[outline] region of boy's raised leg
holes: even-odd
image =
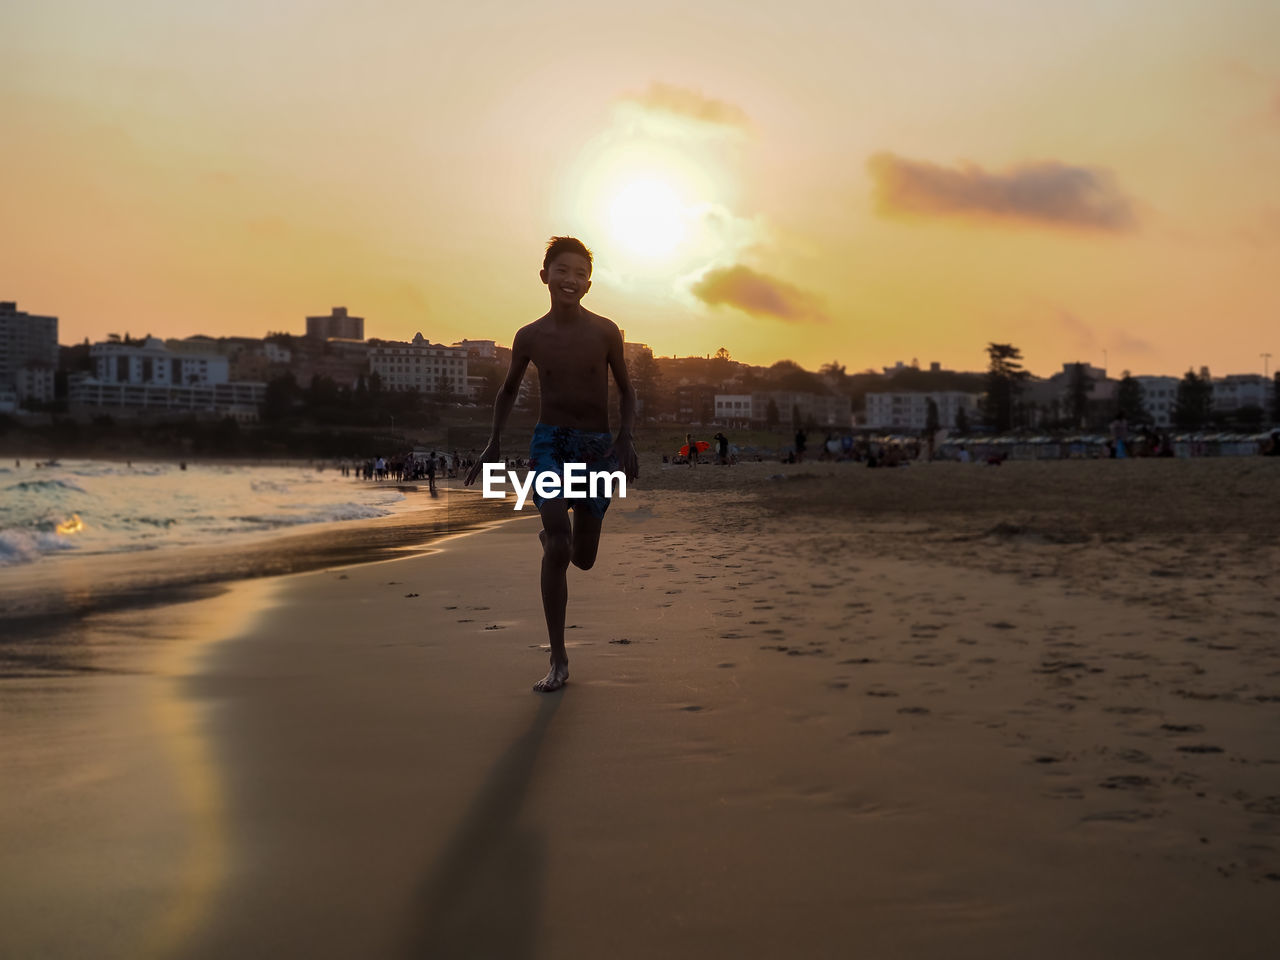
[[[590,570],[594,564],[597,554],[603,519],[595,516],[585,509],[573,509],[571,563],[582,570]]]

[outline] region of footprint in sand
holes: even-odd
[[[1088,814],[1081,818],[1083,822],[1111,822],[1134,823],[1152,819],[1158,814],[1152,810],[1126,810],[1104,811]]]
[[[1174,724],[1166,723],[1161,725],[1161,729],[1173,733],[1199,733],[1204,732],[1205,728],[1200,724]]]
[[[1072,786],[1059,786],[1048,789],[1044,795],[1050,799],[1066,799],[1071,800],[1084,799],[1084,792],[1080,788]]]
[[[1121,790],[1126,789],[1138,789],[1150,787],[1154,784],[1148,777],[1135,775],[1115,775],[1107,778],[1100,782],[1099,786],[1105,789]]]
[[[1244,804],[1244,808],[1247,812],[1280,817],[1280,796],[1267,796],[1248,801]]]
[[[1119,759],[1131,763],[1148,763],[1152,759],[1150,755],[1141,750],[1135,749],[1122,749],[1115,751],[1114,755]]]

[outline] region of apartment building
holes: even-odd
[[[431,343],[418,332],[412,342],[383,341],[371,347],[368,354],[369,372],[379,374],[383,389],[397,391],[415,390],[424,394],[435,394],[445,392],[457,398],[470,399],[471,389],[468,383],[468,351],[464,348]]]

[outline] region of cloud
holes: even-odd
[[[1155,349],[1152,343],[1121,330],[1112,331],[1105,339],[1099,336],[1095,329],[1076,315],[1061,309],[1056,316],[1060,328],[1070,337],[1072,347],[1086,355],[1095,354],[1098,350],[1106,349],[1120,357],[1139,356],[1143,357],[1152,355]]]
[[[1088,351],[1097,346],[1097,339],[1091,327],[1075,315],[1061,310],[1058,314],[1058,322],[1065,332],[1070,335],[1074,347],[1079,350]]]
[[[876,186],[878,208],[883,215],[896,214],[1004,219],[1054,226],[1065,226],[1120,232],[1136,227],[1136,219],[1130,200],[1122,194],[1109,171],[1048,161],[1023,164],[1001,173],[988,172],[971,163],[954,168],[903,158],[890,153],[880,153],[869,158],[868,167]]]
[[[751,129],[751,121],[745,112],[736,105],[704,96],[701,92],[654,81],[647,90],[641,93],[627,94],[620,98],[622,102],[634,104],[647,110],[669,114],[708,125],[745,131]]]
[[[1127,356],[1135,354],[1145,356],[1153,354],[1155,350],[1154,345],[1148,341],[1120,331],[1115,334],[1112,339],[1115,350],[1122,356]]]
[[[824,323],[827,319],[816,297],[788,283],[760,273],[744,265],[739,264],[728,267],[711,269],[692,285],[691,291],[701,301],[712,306],[730,306],[754,315],[770,317],[793,323]]]

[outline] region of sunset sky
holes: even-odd
[[[1280,4],[1272,0],[1084,0],[1071,4],[1002,0],[943,3],[879,0],[614,4],[542,0],[531,3],[326,2],[9,0],[0,9],[6,59],[0,89],[6,143],[0,153],[0,297],[31,313],[58,315],[63,344],[119,333],[249,335],[304,330],[304,318],[343,304],[378,338],[492,338],[509,345],[514,329],[547,309],[537,272],[548,236],[573,232],[596,252],[595,284],[585,303],[664,355],[708,354],[725,345],[736,359],[765,364],[787,357],[811,368],[836,358],[852,371],[915,359],[961,369],[983,368],[987,341],[1014,342],[1037,375],[1083,359],[1119,372],[1178,374],[1204,363],[1217,375],[1280,367]]]

